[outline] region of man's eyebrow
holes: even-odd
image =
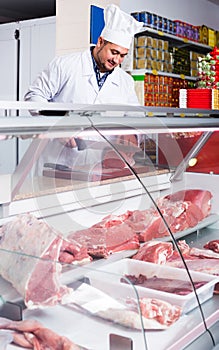
[[[119,51],[115,49],[111,49],[112,52],[116,52],[116,53],[121,55],[122,56],[127,55],[127,51],[126,53],[122,53]]]

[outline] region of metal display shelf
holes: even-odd
[[[212,47],[201,43],[189,40],[186,38],[184,38],[171,34],[156,30],[146,26],[144,26],[141,31],[142,32],[137,33],[135,37],[140,36],[143,34],[150,34],[152,37],[165,39],[171,43],[171,46],[176,46],[182,48],[186,47],[190,50],[194,50],[201,53],[207,53],[212,50]]]

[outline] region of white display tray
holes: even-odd
[[[95,272],[89,273],[87,277],[89,278],[91,285],[111,295],[116,293],[118,297],[123,297],[128,295],[133,296],[135,289],[140,297],[157,298],[182,307],[183,313],[187,313],[199,305],[194,291],[186,295],[180,295],[139,286],[132,287],[133,285],[120,282],[121,278],[127,275],[133,275],[137,276],[140,274],[147,276],[149,278],[155,276],[165,278],[178,279],[185,281],[190,281],[188,274],[186,270],[162,265],[158,265],[153,263],[128,259],[123,259],[123,260],[111,263],[104,266],[99,269],[99,272]],[[190,271],[193,282],[197,282],[204,281],[208,283],[196,289],[196,292],[199,299],[199,303],[201,304],[213,296],[214,287],[217,282],[219,282],[219,277],[194,271]]]

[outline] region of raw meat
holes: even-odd
[[[197,206],[202,212],[203,216],[203,218],[209,215],[211,208],[211,200],[212,196],[211,192],[207,190],[195,189],[191,189],[189,190],[182,190],[172,194],[165,196],[164,199],[167,199],[171,201],[171,202],[182,201],[190,202]]]
[[[121,278],[121,282],[124,283],[128,283],[128,279],[133,285],[137,285],[143,287],[161,291],[175,294],[180,295],[186,295],[190,293],[194,290],[192,285],[190,281],[176,279],[164,278],[155,276],[148,278],[147,276],[140,274],[139,276],[129,275],[125,275],[126,278]],[[206,284],[208,282],[202,281],[198,281],[200,282],[194,282],[194,286],[196,290],[197,289]]]
[[[173,252],[173,246],[171,242],[164,242],[153,240],[145,243],[140,247],[138,251],[132,258],[136,260],[140,260],[160,264],[165,264],[169,257],[172,256]]]
[[[13,343],[23,348],[27,348],[37,350],[82,350],[82,348],[74,343],[66,337],[61,336],[49,329],[44,327],[42,324],[35,320],[13,321],[4,318],[0,318],[0,330],[12,330],[13,339]]]
[[[71,240],[71,242],[65,239],[63,239],[59,254],[59,260],[61,263],[68,264],[80,264],[80,265],[91,261],[92,259],[89,255],[87,251],[86,247],[84,247],[78,243]]]
[[[94,225],[93,227],[86,229],[70,233],[68,236],[68,241],[72,239],[80,244],[85,247],[90,255],[98,258],[102,257],[106,257],[112,253],[119,252],[125,250],[131,250],[138,249],[140,245],[137,236],[129,226],[125,223],[121,223],[114,225],[110,226],[106,225],[106,227],[101,225]]]
[[[178,251],[179,250],[174,249],[171,242],[151,241],[143,244],[139,250],[136,254],[132,256],[132,260],[133,259],[151,262],[159,264],[165,264],[169,266],[181,268],[186,268]],[[188,268],[192,270],[213,275],[219,276],[219,258],[218,254],[206,249],[200,249],[193,247],[189,247],[185,240],[179,240],[177,243],[185,262]]]
[[[219,253],[219,240],[214,240],[207,242],[204,246],[204,248],[209,249],[217,253]]]
[[[127,162],[130,166],[134,166],[135,162],[135,161],[133,157],[136,152],[139,152],[138,144],[137,139],[135,135],[121,135],[116,137],[116,142],[114,145],[118,150],[122,157],[121,157],[117,154],[115,150],[108,150],[105,154],[102,163],[103,168],[111,169],[112,168],[122,169],[123,168],[128,167],[126,163]],[[124,160],[122,158],[123,156]]]
[[[61,273],[62,267],[59,261],[59,256],[61,251],[61,259],[63,262],[63,252],[67,252],[67,241],[55,230],[44,222],[29,214],[30,215],[21,215],[2,226],[1,230],[0,251],[0,275],[12,284],[24,299],[26,306],[32,308],[53,305],[59,302],[63,302],[70,295],[72,290],[60,284],[59,279]],[[74,255],[82,258],[78,244],[73,247],[73,242],[69,245],[70,259],[72,263]],[[91,260],[87,253],[82,257]]]
[[[171,235],[170,234],[169,230],[170,229],[173,234],[174,233],[185,230],[190,227],[194,227],[201,219],[202,215],[196,216],[197,212],[194,208],[193,204],[185,202],[178,202],[174,204],[166,200],[161,202],[160,203],[160,210],[169,228],[167,228],[166,224],[158,211],[152,208],[142,211],[137,210],[132,212],[132,213],[125,222],[138,234],[139,240],[141,242],[146,242],[153,239],[163,237]]]
[[[173,233],[179,232],[195,226],[208,215],[209,215],[211,208],[210,200],[212,196],[209,191],[193,189],[195,190],[180,191],[173,194],[162,197],[157,200],[157,204],[163,217],[162,218],[158,210],[152,207],[145,210],[140,210],[128,211],[122,215],[114,216],[108,216],[95,226],[101,226],[105,225],[110,226],[116,225],[119,223],[124,222],[130,226],[138,236],[139,242],[146,242],[153,239],[171,235],[170,234],[170,230]],[[165,223],[166,220],[167,226]]]
[[[185,262],[189,270],[193,270],[198,272],[207,273],[212,275],[219,276],[219,260],[217,259],[211,259],[205,258],[207,259],[201,259],[197,257],[195,258],[189,259],[185,259]],[[168,261],[167,264],[168,266],[180,268],[184,268],[185,266],[182,260],[171,260],[173,261]]]
[[[119,169],[127,167],[125,161],[118,156],[115,151],[108,151],[105,155],[103,160],[102,163],[103,168],[112,169],[110,168],[115,168]],[[133,156],[128,157],[125,153],[121,152],[123,157],[132,167],[135,163]]]
[[[153,318],[157,320],[161,324],[169,326],[178,320],[182,311],[180,306],[174,305],[171,304],[162,300],[157,299],[141,298],[140,301],[140,307],[143,317],[148,318]]]
[[[139,304],[141,312],[143,325],[144,329],[165,329],[177,321],[181,315],[182,311],[181,306],[173,305],[165,301],[157,299],[145,298],[139,298]],[[142,325],[137,302],[129,299],[126,302],[130,309],[123,309],[109,308],[98,312],[98,316],[102,317],[124,326],[136,329],[142,329]]]

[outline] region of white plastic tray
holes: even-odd
[[[86,276],[90,279],[91,285],[111,295],[116,293],[120,298],[128,295],[132,296],[137,291],[139,297],[157,298],[182,307],[182,312],[187,313],[199,305],[194,291],[186,295],[180,295],[138,286],[133,287],[132,285],[123,283],[120,282],[121,278],[127,275],[133,275],[138,276],[139,274],[143,274],[149,278],[155,276],[164,278],[179,279],[185,281],[190,281],[189,277],[186,270],[147,262],[128,259],[121,259],[123,260],[108,264],[100,268],[98,272],[93,272]],[[203,281],[207,282],[206,284],[196,289],[196,291],[200,304],[209,299],[213,296],[214,287],[217,282],[219,282],[219,277],[193,271],[189,271],[194,282]]]

